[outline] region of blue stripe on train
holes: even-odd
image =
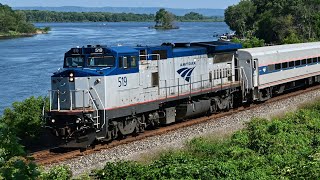
[[[264,75],[273,73],[278,72],[289,70],[300,68],[310,66],[316,65],[319,63],[311,63],[313,64],[309,64],[297,66],[290,67],[282,69],[270,71],[268,70],[268,66],[263,66],[259,67],[259,75]]]

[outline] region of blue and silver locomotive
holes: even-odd
[[[178,43],[165,43],[159,46],[138,46],[134,47],[120,46],[111,47],[99,45],[73,48],[65,53],[63,69],[55,72],[51,79],[50,102],[50,109],[47,113],[46,124],[60,141],[64,147],[87,147],[94,141],[108,141],[134,133],[142,133],[146,128],[169,124],[202,114],[208,114],[223,110],[227,110],[237,105],[258,101],[264,101],[275,95],[302,84],[312,84],[319,81],[319,71],[318,58],[320,50],[320,43],[311,43],[247,49],[242,49],[240,44],[214,41],[210,42]]]

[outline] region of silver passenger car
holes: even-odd
[[[238,50],[238,58],[239,66],[243,68],[247,77],[249,80],[247,86],[250,96],[253,101],[263,101],[269,99],[274,93],[281,93],[285,91],[299,86],[305,84],[312,84],[320,81],[320,67],[319,63],[320,59],[320,42],[315,42],[311,43],[307,43],[284,45],[244,49]]]

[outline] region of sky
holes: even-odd
[[[177,8],[182,8],[186,9],[201,8],[220,9],[224,9],[233,4],[237,4],[240,0],[0,0],[0,3],[10,5],[8,6],[14,7],[37,6],[57,7],[62,6],[71,6],[94,7],[104,7],[108,6],[115,7],[154,7]]]

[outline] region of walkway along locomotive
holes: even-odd
[[[46,114],[46,125],[60,141],[62,147],[88,147],[94,140],[107,141],[130,134],[143,132],[146,128],[169,124],[202,114],[231,109],[235,105],[267,100],[274,95],[299,86],[310,85],[320,81],[318,58],[320,50],[320,43],[310,43],[246,49],[242,49],[240,44],[213,41],[211,42],[177,43],[165,43],[160,46],[141,46],[131,47],[121,46],[111,47],[96,45],[70,49],[65,55],[63,69],[54,73],[51,80],[52,90],[49,91],[50,99],[50,109]]]

